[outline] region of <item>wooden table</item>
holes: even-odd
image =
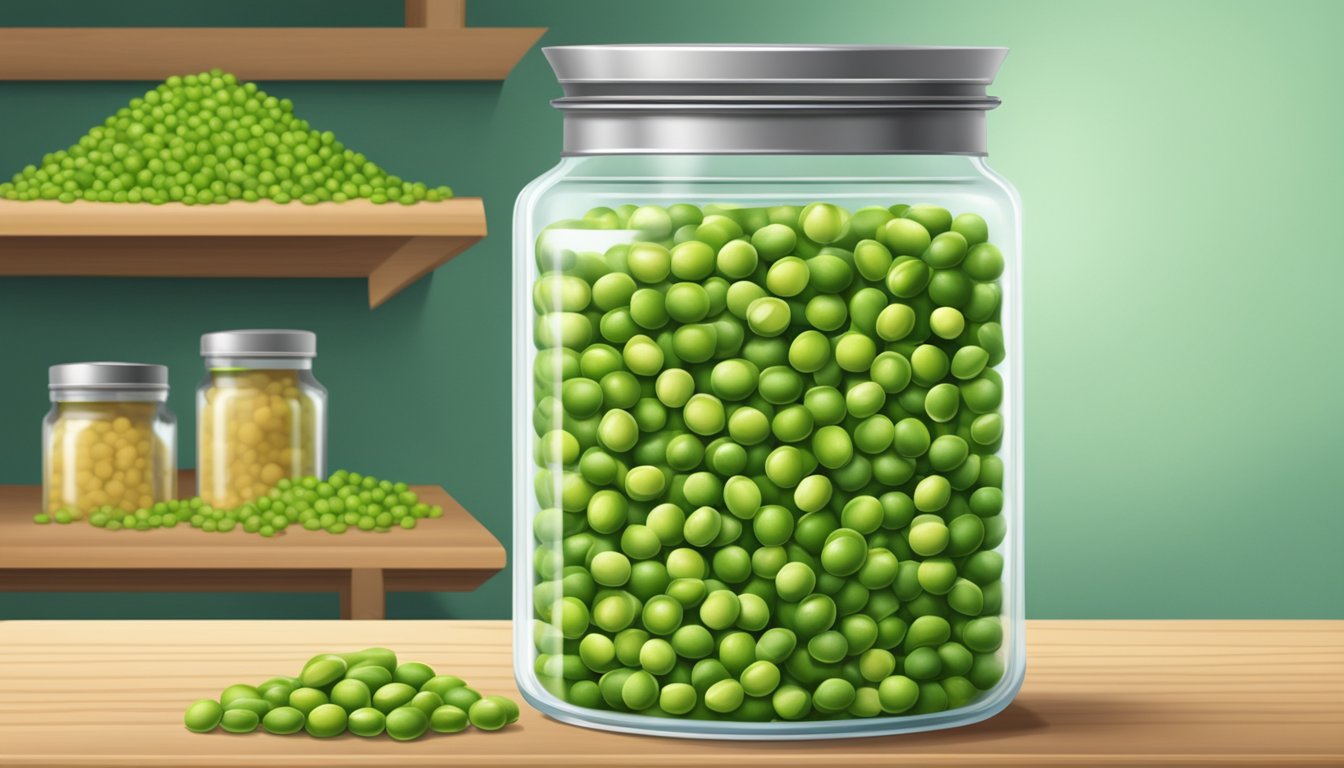
[[[344,736],[327,742],[303,736],[192,734],[181,725],[182,710],[196,697],[215,696],[227,684],[293,673],[313,652],[383,645],[462,677],[484,692],[517,696],[511,668],[511,623],[471,621],[413,622],[185,622],[0,622],[0,766],[440,766],[679,766],[1020,765],[1344,765],[1344,622],[1035,621],[1028,626],[1029,665],[1025,686],[1015,703],[990,721],[959,729],[904,736],[818,742],[728,742],[663,739],[605,733],[557,723],[524,706],[520,723],[501,732],[428,737],[412,743]]]
[[[0,486],[0,591],[286,592],[340,592],[343,618],[383,619],[386,591],[471,591],[504,567],[507,555],[497,539],[440,487],[413,486],[424,502],[444,507],[443,518],[421,520],[414,530],[395,529],[386,533],[348,532],[339,536],[292,526],[272,539],[237,531],[227,534],[206,533],[187,526],[143,532],[102,530],[86,524],[36,525],[31,516],[41,508],[39,486]],[[194,488],[190,473],[184,473],[179,488]]]

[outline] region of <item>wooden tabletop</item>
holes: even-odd
[[[386,591],[470,591],[504,567],[507,555],[497,539],[440,486],[413,486],[424,502],[443,506],[442,518],[421,520],[414,530],[395,529],[385,533],[351,531],[338,535],[292,527],[270,539],[238,530],[225,534],[208,533],[186,526],[148,531],[107,531],[83,523],[35,525],[31,516],[40,509],[41,490],[36,486],[0,486],[0,591],[232,591],[339,592],[347,618],[382,618]],[[187,474],[181,489],[193,487]]]
[[[465,679],[484,692],[517,696],[511,668],[511,623],[470,621],[416,622],[0,622],[0,766],[428,766],[432,765],[557,766],[1008,765],[1344,765],[1344,622],[1029,621],[1027,681],[1015,703],[990,721],[954,730],[901,736],[821,742],[732,742],[665,739],[604,733],[557,723],[524,706],[520,722],[500,732],[431,736],[409,743],[344,736],[327,742],[303,736],[192,734],[181,725],[182,710],[195,698],[214,696],[227,684],[292,673],[314,652],[383,645]]]

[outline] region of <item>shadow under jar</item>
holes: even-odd
[[[557,719],[594,728],[696,738],[828,738],[909,732],[975,723],[1004,709],[1019,689],[1024,671],[1022,568],[1022,405],[1019,205],[1016,192],[985,163],[985,113],[999,102],[986,94],[1005,49],[812,46],[582,46],[545,50],[564,89],[565,157],[520,194],[515,213],[515,675],[527,701]]]
[[[221,508],[231,508],[264,497],[281,480],[309,476],[325,477],[327,392],[310,371],[316,354],[316,336],[312,332],[297,330],[236,330],[202,335],[201,352],[207,371],[197,391],[198,433],[197,492],[206,503]]]

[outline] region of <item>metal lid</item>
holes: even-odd
[[[114,362],[90,362],[54,365],[49,367],[49,387],[52,391],[78,389],[158,391],[168,391],[168,368],[162,365]]]
[[[253,329],[215,332],[202,335],[200,349],[202,357],[292,358],[312,358],[316,356],[316,335],[312,331],[285,329]]]
[[[565,112],[565,154],[680,153],[887,153],[983,154],[984,150],[984,113],[1000,102],[985,92],[1007,53],[1007,48],[813,45],[602,45],[550,47],[543,49],[566,95],[552,104]]]

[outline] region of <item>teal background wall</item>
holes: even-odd
[[[1340,179],[1344,178],[1337,36],[1344,23],[1344,5],[1331,2],[1097,2],[682,0],[676,3],[632,3],[627,0],[472,0],[469,24],[551,27],[542,44],[617,42],[833,42],[1007,45],[1013,49],[992,92],[1005,102],[990,118],[990,163],[1017,184],[1025,201],[1028,455],[1027,584],[1031,617],[1344,618],[1344,498],[1338,480],[1344,455],[1344,338],[1341,328]],[[192,466],[198,334],[226,327],[307,326],[321,337],[317,373],[333,394],[333,465],[445,486],[505,542],[510,532],[509,344],[510,218],[515,193],[559,158],[560,120],[546,102],[560,93],[538,49],[503,83],[265,83],[269,91],[293,98],[301,114],[396,173],[485,197],[492,236],[375,312],[367,311],[358,281],[0,279],[0,483],[39,481],[39,422],[46,409],[45,369],[51,363],[92,359],[144,360],[170,364],[185,466]],[[0,3],[0,25],[213,25],[401,24],[398,0],[235,0],[231,2],[29,0]],[[147,87],[136,83],[0,83],[0,173],[6,174],[77,137]],[[338,610],[334,595],[0,595],[0,617],[333,617]],[[397,595],[389,606],[393,617],[507,617],[510,579],[503,573],[472,595]]]

